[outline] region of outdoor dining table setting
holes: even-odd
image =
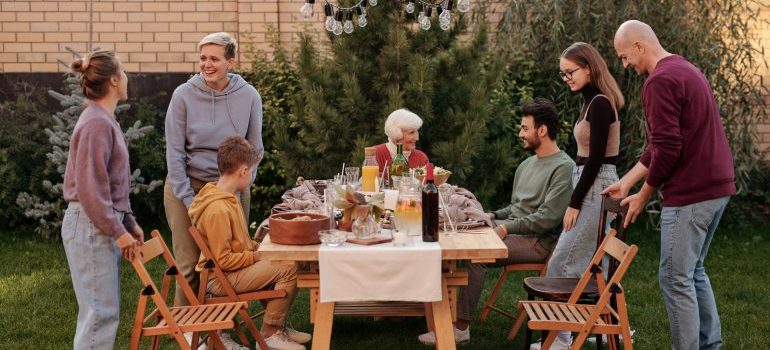
[[[473,219],[484,215],[481,207],[470,192],[445,183],[439,186],[439,209],[440,220],[437,241],[423,239],[421,190],[425,182],[412,174],[395,179],[394,186],[383,186],[375,191],[362,191],[359,174],[351,172],[349,176],[339,176],[331,180],[299,180],[296,186],[284,194],[282,203],[274,206],[272,216],[261,225],[257,235],[264,235],[259,248],[260,258],[278,264],[299,264],[298,287],[310,289],[310,320],[314,325],[312,349],[330,349],[334,315],[377,316],[425,316],[428,329],[436,332],[438,349],[455,349],[452,323],[455,319],[458,288],[467,285],[467,272],[457,261],[467,260],[473,263],[488,263],[507,256],[507,248],[486,221]]]

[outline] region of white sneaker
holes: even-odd
[[[270,350],[306,350],[305,346],[297,343],[291,340],[287,334],[283,331],[278,331],[269,337],[265,339],[265,341]],[[261,350],[258,343],[255,344],[255,349]]]
[[[595,336],[590,336],[587,340],[588,343],[595,344],[596,340]],[[608,335],[604,334],[602,336],[602,340],[604,344],[607,344],[607,336]],[[633,337],[636,331],[636,330],[631,329],[630,331],[632,337],[631,340],[632,344],[634,341]],[[619,340],[621,344],[623,341],[623,336],[619,334]]]
[[[309,342],[312,338],[311,334],[306,333],[295,330],[290,325],[286,325],[282,331],[287,335],[289,339],[299,344],[304,344]]]
[[[571,344],[567,344],[563,343],[560,339],[557,338],[552,345],[551,344],[550,350],[569,350]],[[530,346],[530,350],[540,350],[542,345],[541,341],[537,341],[539,342],[533,343]]]
[[[184,333],[183,335],[186,340],[188,345],[191,345],[193,333],[191,332],[187,332],[189,333]],[[199,334],[199,343],[198,350],[208,350],[208,346],[204,343],[206,342],[201,342],[201,335],[203,334]]]
[[[454,336],[456,344],[467,344],[470,340],[470,327],[466,328],[465,330],[461,330],[453,326]],[[423,344],[432,346],[436,344],[436,337],[433,331],[428,332],[418,336],[418,340]]]
[[[226,350],[250,350],[249,348],[238,343],[234,341],[228,333],[222,333],[220,336],[222,342]]]

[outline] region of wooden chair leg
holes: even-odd
[[[543,341],[541,344],[541,349],[544,350],[548,350],[553,344],[559,332],[555,331],[551,331],[547,333],[547,336],[545,336]]]
[[[217,335],[215,331],[208,331],[208,336],[209,334],[208,340],[209,338],[210,348],[212,345],[214,349],[217,349],[226,350],[223,343],[222,344],[221,338]]]
[[[426,324],[427,322],[428,331],[435,332],[435,325],[433,317],[432,303],[424,303],[425,316]]]
[[[508,335],[507,339],[510,340],[516,339],[515,338],[522,326],[524,322],[527,317],[526,313],[524,309],[520,304],[518,307],[519,312],[515,322]]]
[[[484,307],[480,315],[480,320],[484,321],[488,315],[491,309],[498,297],[500,291],[505,282],[507,277],[510,272],[503,269],[500,277],[497,281],[489,297],[486,302]]]
[[[159,350],[160,336],[153,336],[151,342],[151,349],[154,350]]]

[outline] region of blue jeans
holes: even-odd
[[[673,350],[718,349],[722,348],[721,326],[715,300],[709,279],[705,272],[704,261],[714,234],[730,197],[724,197],[679,207],[663,207],[661,213],[661,250],[659,272],[659,285],[668,314],[672,336]]]
[[[595,253],[597,246],[597,238],[603,197],[600,193],[610,185],[618,181],[618,177],[615,165],[603,164],[590,189],[583,198],[579,215],[575,225],[570,231],[562,232],[549,261],[547,271],[547,277],[579,278],[586,269]],[[576,166],[572,176],[573,188],[577,184],[582,174],[584,166]],[[608,231],[613,218],[608,216],[604,232]]]
[[[63,220],[61,233],[65,251],[78,304],[77,326],[73,346],[74,350],[89,349],[113,349],[119,320],[120,286],[119,272],[120,252],[113,239],[96,228],[77,202],[70,202],[65,212]]]

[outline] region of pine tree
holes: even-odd
[[[24,209],[25,216],[34,219],[39,223],[36,232],[45,237],[52,237],[61,225],[65,203],[62,197],[63,181],[71,137],[79,116],[83,112],[85,100],[77,78],[74,74],[67,74],[65,78],[65,84],[69,93],[65,94],[50,90],[49,95],[59,101],[63,109],[52,116],[54,123],[52,127],[45,130],[52,148],[47,155],[49,162],[46,166],[52,168],[59,176],[60,181],[56,183],[47,180],[43,181],[43,186],[48,192],[44,198],[25,192],[19,193],[16,200],[18,205]],[[163,180],[154,180],[146,185],[140,169],[135,169],[131,175],[131,194],[137,194],[142,191],[149,192],[163,184]],[[124,132],[128,144],[143,137],[152,130],[154,126],[142,126],[140,120],[136,122]],[[118,116],[130,108],[130,104],[119,104],[115,112]],[[76,57],[81,57],[75,51],[69,50]],[[60,61],[66,68],[67,65]]]
[[[311,33],[304,33],[296,60],[300,87],[292,100],[287,122],[275,125],[279,160],[289,175],[311,178],[330,178],[344,163],[358,165],[362,160],[364,147],[388,141],[383,130],[385,118],[397,108],[406,108],[418,114],[423,120],[418,148],[426,152],[433,162],[452,171],[451,183],[466,187],[477,193],[483,201],[501,193],[505,199],[509,196],[513,170],[516,129],[510,113],[499,114],[499,107],[510,108],[508,103],[490,104],[495,88],[500,85],[500,63],[489,53],[487,25],[482,14],[471,16],[453,11],[452,28],[448,31],[440,30],[434,14],[431,30],[421,30],[414,19],[416,14],[406,14],[401,1],[382,1],[375,7],[367,6],[368,24],[365,28],[356,27],[354,33],[337,36],[328,33],[331,43],[326,51],[311,39]],[[313,26],[312,31],[324,30]]]

